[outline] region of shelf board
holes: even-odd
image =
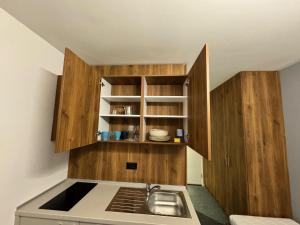
[[[109,102],[140,102],[141,96],[101,96],[101,98]]]
[[[115,141],[117,140],[109,140],[107,141],[97,141],[100,143],[117,143],[134,144],[146,144],[163,145],[176,145],[174,146],[188,145],[188,143],[175,143],[171,141],[165,142],[156,142],[147,140],[145,141],[135,141],[121,140]]]
[[[101,141],[101,140],[97,142],[102,143],[119,143],[134,144],[140,144],[140,142],[139,141],[135,141],[121,140],[113,140]]]
[[[146,140],[147,141],[140,142],[143,144],[148,144],[163,145],[188,145],[188,143],[176,143],[171,141],[165,142],[158,142]]]
[[[148,118],[164,118],[169,119],[167,118],[174,119],[183,119],[188,117],[184,115],[146,115],[143,117]]]
[[[145,96],[146,103],[147,102],[183,102],[187,101],[188,97],[186,96]]]
[[[118,114],[102,114],[99,116],[104,117],[112,117],[127,118],[138,118],[141,116],[139,115],[132,115]]]

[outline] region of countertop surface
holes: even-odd
[[[191,200],[185,187],[181,186],[161,185],[161,190],[167,190],[182,191],[184,195],[191,217],[192,218],[185,218],[153,215],[115,212],[104,211],[105,210],[117,192],[120,187],[128,187],[145,188],[145,184],[137,183],[117,182],[69,179],[66,180],[53,187],[17,208],[16,216],[44,218],[51,219],[75,221],[90,223],[124,225],[136,225],[134,224],[144,225],[200,225],[197,215],[192,204]],[[62,211],[39,209],[39,207],[78,181],[86,182],[99,183],[93,189],[72,208],[68,211]]]

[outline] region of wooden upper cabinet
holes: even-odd
[[[98,128],[99,110],[100,82],[100,75],[95,68],[87,64],[70,50],[66,48],[65,53],[65,57],[63,74],[61,84],[58,113],[57,118],[56,139],[55,152],[62,152],[87,145],[97,142],[96,133]]]
[[[211,132],[210,109],[210,101],[209,78],[209,63],[208,48],[206,44],[202,50],[188,74],[189,79],[188,98],[188,119],[189,139],[189,143],[190,147],[207,159],[211,160]]]

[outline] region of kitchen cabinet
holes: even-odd
[[[204,181],[205,185],[217,200],[228,215],[235,214],[274,217],[291,217],[291,205],[289,179],[287,165],[284,126],[280,86],[280,82],[278,72],[241,72],[215,89],[211,92],[212,132],[212,157],[211,161],[204,160]]]
[[[127,129],[129,125],[134,125],[140,136],[131,143],[146,144],[183,145],[183,143],[174,143],[173,139],[177,128],[182,128],[187,131],[190,147],[209,160],[211,153],[209,76],[209,70],[208,49],[206,44],[188,74],[165,74],[161,71],[157,74],[149,74],[133,72],[129,75],[123,75],[121,70],[119,74],[101,71],[105,66],[90,66],[68,49],[65,52],[64,70],[60,85],[58,109],[55,130],[55,152],[62,152],[96,143],[106,142],[115,143],[129,143],[125,141],[105,141],[97,140],[97,133],[104,131],[119,131]],[[159,127],[168,130],[171,137],[171,141],[163,143],[150,142],[148,135],[150,129]],[[112,110],[120,108],[125,105],[131,106],[134,111],[131,115],[114,114]],[[135,68],[134,64],[128,68]]]
[[[19,225],[79,225],[79,222],[67,221],[59,220],[49,219],[45,219],[30,217],[22,217],[21,216]]]

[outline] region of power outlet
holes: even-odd
[[[135,162],[127,162],[126,165],[126,169],[129,170],[137,170],[137,163]]]

